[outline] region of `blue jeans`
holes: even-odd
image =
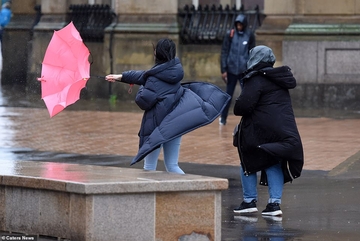
[[[230,106],[231,106],[232,100],[233,95],[237,84],[237,82],[239,82],[242,89],[241,75],[236,75],[229,73],[227,73],[227,78],[226,93],[230,95],[231,97],[230,101],[228,103],[223,110],[221,114],[221,122],[224,124],[226,124],[226,122]]]
[[[144,164],[144,169],[147,170],[156,170],[158,159],[161,149],[162,148],[163,148],[164,156],[164,162],[167,172],[179,173],[180,174],[185,174],[182,169],[178,166],[179,150],[180,152],[181,137],[177,137],[179,138],[174,139],[163,144],[157,149],[156,149],[150,153],[145,157]]]
[[[267,173],[269,198],[268,203],[277,203],[281,204],[282,192],[283,192],[284,178],[280,163],[265,169],[266,175]],[[240,174],[242,183],[243,193],[243,200],[248,203],[252,201],[253,199],[258,200],[257,193],[257,174],[255,173],[250,174],[247,176],[244,175],[242,168],[240,168]]]

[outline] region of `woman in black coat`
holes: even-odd
[[[234,108],[234,114],[238,116],[242,116],[239,128],[238,150],[241,162],[241,178],[243,190],[243,201],[239,207],[233,210],[237,213],[247,213],[256,212],[257,190],[256,191],[257,179],[257,172],[261,170],[261,177],[260,184],[269,186],[269,198],[267,208],[261,213],[264,215],[277,216],[282,214],[280,207],[283,188],[283,184],[291,180],[300,176],[303,165],[303,149],[301,140],[294,117],[289,90],[295,88],[296,81],[289,67],[285,66],[273,68],[276,59],[271,49],[265,46],[257,46],[250,51],[250,58],[247,64],[248,69],[244,73],[243,81],[244,85],[241,94],[237,99]]]

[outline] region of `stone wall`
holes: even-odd
[[[289,65],[298,81],[299,86],[292,93],[295,103],[302,107],[315,106],[334,106],[338,108],[354,108],[348,103],[358,103],[360,80],[355,60],[360,52],[359,36],[360,23],[360,0],[339,1],[335,0],[265,0],[263,4],[266,17],[262,25],[256,32],[256,45],[264,44],[272,48],[277,58],[276,66]],[[192,2],[191,0],[168,1],[164,0],[149,1],[131,0],[120,1],[96,0],[96,4],[111,4],[117,16],[117,22],[105,29],[105,40],[101,43],[86,43],[92,55],[91,75],[103,76],[111,72],[119,73],[129,69],[149,69],[153,64],[153,46],[159,38],[168,37],[176,41],[178,54],[183,64],[185,72],[185,81],[205,81],[213,83],[224,89],[225,85],[220,77],[220,58],[221,44],[205,45],[182,44],[179,38],[180,24],[177,10]],[[70,4],[86,4],[87,0],[13,0],[13,18],[4,35],[4,65],[2,75],[2,84],[26,84],[27,90],[40,92],[40,84],[36,79],[41,74],[41,62],[53,31],[62,28],[66,22],[66,15]],[[135,96],[127,94],[129,86],[122,84],[110,84],[99,78],[93,77],[88,81],[87,88],[81,93],[84,98],[108,98],[111,94],[119,99],[130,100]],[[33,26],[36,15],[35,4],[41,4],[43,14],[38,24]],[[223,5],[236,2],[232,0],[218,1]],[[345,83],[349,91],[342,89]],[[134,87],[134,93],[138,88]],[[239,89],[235,95],[239,94]]]
[[[359,31],[360,27],[360,0],[334,1],[315,0],[311,1],[301,0],[266,0],[264,8],[264,12],[267,16],[262,27],[257,32],[258,44],[265,44],[272,48],[277,58],[276,65],[286,65],[290,66],[299,85],[292,93],[295,106],[307,108],[328,108],[357,109],[360,102],[360,78],[355,61],[359,55],[360,45]]]

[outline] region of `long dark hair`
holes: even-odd
[[[154,47],[155,55],[155,63],[158,64],[164,63],[169,61],[175,58],[176,54],[176,47],[174,42],[170,39],[165,38],[159,40],[155,48]]]

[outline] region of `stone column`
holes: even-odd
[[[26,81],[27,75],[26,77],[28,59],[27,58],[29,43],[32,37],[32,31],[33,25],[36,19],[37,13],[34,8],[36,4],[37,0],[12,0],[12,4],[11,9],[13,14],[10,22],[7,26],[4,32],[2,45],[3,65],[1,77],[1,84],[4,85],[24,84]]]
[[[68,8],[68,0],[41,0],[41,7],[42,15],[41,20],[37,26],[36,29],[38,30],[46,28],[51,30],[56,29],[61,29],[66,23],[66,15]]]
[[[110,42],[111,44],[113,59],[105,58],[106,73],[114,72],[119,73],[131,69],[149,69],[154,65],[153,50],[153,44],[156,45],[157,41],[162,38],[171,38],[179,48],[179,28],[177,20],[178,6],[178,1],[158,0],[151,1],[135,0],[116,0],[114,8],[117,18],[117,23],[111,26],[106,29],[105,46],[110,46]],[[112,85],[113,93],[120,93],[122,99],[127,98],[132,100],[135,96],[127,94],[128,86],[122,84]],[[182,55],[177,47],[177,56]],[[136,93],[136,85],[133,92]]]
[[[46,50],[52,36],[54,32],[54,30],[58,30],[65,26],[66,22],[66,16],[70,2],[69,0],[40,0],[41,8],[41,18],[37,25],[34,28],[34,32],[31,47],[29,51],[29,59],[32,59],[29,62],[26,85],[29,92],[37,93],[40,92],[40,83],[37,79],[41,74],[41,64]]]
[[[262,25],[256,32],[256,45],[264,45],[268,46],[273,49],[275,55],[277,59],[277,63],[275,64],[282,65],[282,44],[284,37],[285,32],[287,28],[292,22],[293,18],[297,11],[298,7],[296,0],[265,0],[264,3],[264,13],[266,16]]]

